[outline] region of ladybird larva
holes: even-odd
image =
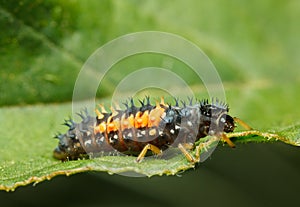
[[[114,150],[127,155],[137,156],[136,162],[140,162],[146,156],[149,150],[155,154],[160,154],[171,146],[178,147],[191,162],[195,162],[199,161],[200,157],[193,157],[185,146],[193,146],[196,141],[206,136],[215,136],[219,137],[225,141],[232,147],[235,145],[227,138],[225,133],[233,132],[235,128],[235,118],[228,115],[229,107],[225,104],[216,99],[210,103],[207,99],[193,103],[191,99],[187,105],[184,101],[179,105],[179,100],[175,99],[174,105],[164,103],[164,99],[154,105],[150,104],[150,98],[146,96],[146,100],[139,100],[140,106],[135,105],[132,98],[129,104],[125,103],[126,109],[124,110],[112,108],[111,112],[107,112],[101,104],[100,109],[96,109],[96,116],[92,116],[85,110],[78,114],[83,120],[76,124],[72,119],[66,120],[64,124],[69,128],[65,134],[57,134],[55,137],[59,139],[58,145],[55,149],[53,154],[56,159],[63,160],[75,160],[80,158],[87,157],[90,153],[95,154]]]

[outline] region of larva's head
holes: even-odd
[[[226,115],[225,121],[224,124],[224,132],[228,133],[229,132],[233,132],[235,128],[235,125],[234,120],[230,115]]]
[[[205,100],[200,103],[201,118],[200,122],[203,123],[200,125],[202,132],[200,131],[201,134],[208,135],[214,135],[218,133],[224,132],[228,133],[229,132],[233,132],[233,131],[235,127],[234,120],[231,116],[227,114],[229,110],[228,106],[227,105],[216,100],[216,101],[210,104],[209,104],[207,100]]]

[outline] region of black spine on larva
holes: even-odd
[[[145,100],[143,99],[144,100],[139,100],[139,101],[141,105],[141,106],[138,111],[144,112],[148,110],[149,111],[150,111],[155,107],[150,104],[150,99],[147,95],[146,99],[146,103],[145,105]]]

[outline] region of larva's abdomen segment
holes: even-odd
[[[159,142],[155,139],[162,139],[166,136],[163,136],[166,130],[164,124],[163,119],[166,115],[165,110],[169,107],[162,102],[161,103],[157,103],[155,107],[154,107],[148,103],[147,105],[143,105],[140,109],[136,108],[128,113],[129,110],[123,111],[117,111],[112,108],[112,114],[106,118],[102,107],[102,111],[96,110],[97,118],[97,124],[94,129],[94,133],[99,134],[105,137],[106,142],[115,149],[120,152],[128,152],[134,154],[139,153],[147,143],[154,142],[159,146],[156,147],[163,147],[166,143],[170,144],[172,140],[168,140],[163,142]]]
[[[138,155],[147,144],[150,143],[163,150],[170,146],[174,141],[175,136],[171,136],[171,135],[168,131],[175,131],[180,129],[171,128],[164,126],[162,127],[161,125],[148,127],[136,128],[133,127],[122,130],[116,130],[108,132],[103,132],[91,133],[92,131],[91,129],[89,133],[84,132],[80,132],[78,138],[82,144],[82,146],[87,153],[92,155],[101,151],[106,152],[113,151],[115,150],[122,153],[133,155]]]

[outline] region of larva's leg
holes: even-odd
[[[187,146],[183,146],[186,144],[181,144],[181,142],[178,146],[178,147],[180,150],[184,155],[187,159],[189,161],[193,163],[199,162],[200,160],[200,152],[198,158],[197,156],[195,157],[190,153],[186,147]],[[198,145],[196,148],[199,147]]]
[[[203,143],[201,143],[195,147],[195,155],[192,154],[188,151],[193,148],[191,148],[192,144],[182,143],[179,144],[178,147],[185,156],[189,162],[196,163],[200,162],[200,156],[202,151],[208,151],[208,149],[213,143],[217,142],[220,138],[220,136],[212,136],[209,140]]]
[[[224,132],[223,134],[222,132],[221,139],[228,144],[231,148],[235,148],[235,145]]]
[[[252,130],[252,126],[251,128],[247,123],[240,119],[236,117],[233,117],[234,121],[244,128],[244,129],[248,130]]]
[[[145,156],[148,150],[150,150],[154,153],[156,154],[160,154],[161,152],[161,150],[157,147],[151,144],[147,144],[143,149],[138,156],[136,160],[136,162],[141,162]]]
[[[192,155],[188,150],[192,149],[190,148],[191,144],[180,143],[178,146],[178,147],[185,156],[189,162],[190,161],[192,163],[196,163],[200,162],[200,155],[202,150],[205,149],[203,150],[207,151],[207,146],[208,146],[213,142],[216,140],[213,137],[209,142],[205,143],[200,143],[197,147],[196,145],[195,152],[195,156]]]

